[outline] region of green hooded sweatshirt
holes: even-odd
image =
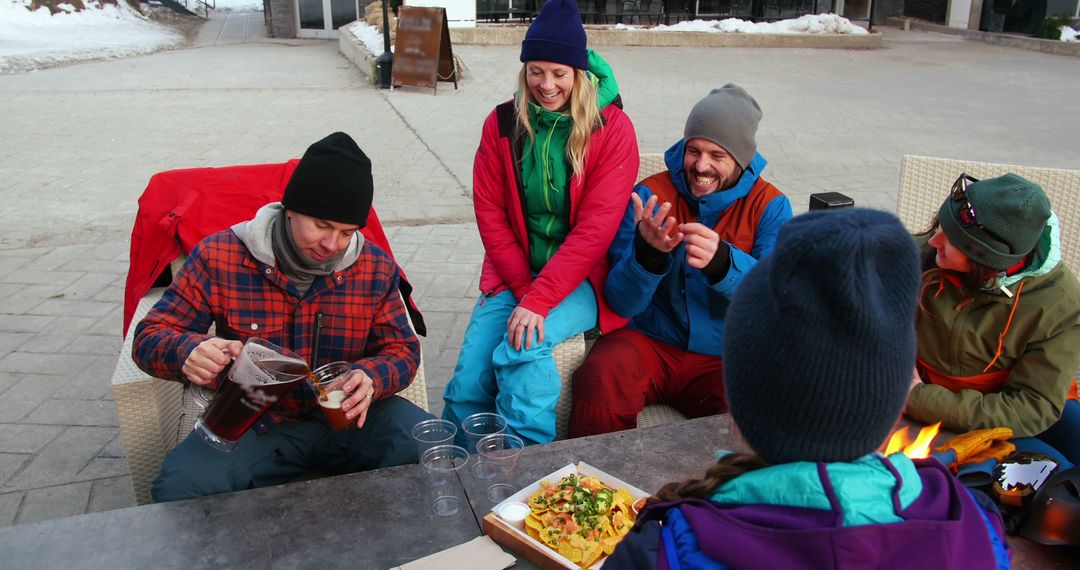
[[[534,138],[525,138],[521,164],[522,181],[524,188],[524,200],[525,220],[529,238],[530,266],[533,271],[540,271],[554,255],[570,231],[569,208],[569,192],[572,169],[565,151],[570,134],[572,119],[569,112],[549,111],[534,103],[529,103],[529,119],[534,131]],[[598,87],[598,105],[602,111],[618,97],[618,86],[609,65],[594,50],[588,49],[589,77]]]

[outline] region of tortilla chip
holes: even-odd
[[[610,554],[610,552],[605,552],[605,549],[601,543],[594,543],[590,542],[590,546],[585,549],[581,565],[583,568],[587,568],[591,566],[602,556],[606,554]]]
[[[543,529],[544,525],[540,518],[534,513],[530,513],[525,520],[525,527],[533,529],[539,531]]]
[[[621,540],[622,536],[614,536],[601,539],[600,543],[606,556],[612,554],[614,550],[617,545]]]
[[[584,550],[576,547],[571,544],[570,541],[566,541],[559,544],[557,548],[558,553],[574,563],[580,563],[583,558]]]

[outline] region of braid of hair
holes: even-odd
[[[757,455],[748,453],[731,453],[721,458],[707,470],[704,478],[666,484],[653,496],[646,501],[647,506],[660,502],[689,498],[705,498],[721,485],[745,473],[769,466],[769,462]]]

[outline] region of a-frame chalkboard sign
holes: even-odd
[[[457,89],[457,78],[446,17],[445,8],[401,6],[398,13],[394,59],[392,71],[392,84],[398,86],[430,87],[437,92],[437,81],[452,81]]]

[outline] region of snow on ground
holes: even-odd
[[[381,55],[384,51],[384,38],[381,30],[369,25],[364,20],[358,20],[345,28],[364,45],[368,52],[374,55]],[[393,43],[391,43],[391,52],[394,51]]]
[[[41,7],[34,11],[29,11],[30,0],[0,0],[0,73],[31,70],[69,62],[143,54],[176,45],[182,41],[182,36],[168,27],[152,22],[122,1],[117,5],[101,5],[95,0],[86,0],[87,9],[78,12],[69,4],[61,4],[63,11],[51,16],[47,7]]]
[[[182,36],[170,27],[152,21],[129,6],[122,0],[117,5],[101,4],[96,0],[86,0],[86,10],[78,11],[70,4],[61,4],[61,12],[52,15],[45,6],[30,12],[31,0],[0,0],[0,73],[27,71],[72,62],[145,54],[176,46],[182,42]],[[224,11],[262,11],[263,0],[215,0],[216,9]],[[194,0],[186,0],[189,8],[200,13]]]
[[[799,18],[765,23],[755,23],[733,18],[716,21],[697,20],[680,22],[672,25],[660,25],[647,27],[618,24],[610,28],[617,30],[634,30],[663,32],[667,31],[729,33],[812,34],[868,34],[867,30],[851,23],[846,18],[833,14],[821,14],[819,15],[806,15]],[[383,54],[384,41],[381,31],[362,21],[356,21],[347,28],[373,55]]]
[[[805,15],[799,18],[770,22],[762,22],[756,23],[733,18],[706,21],[702,20],[685,21],[670,25],[659,25],[647,28],[617,24],[613,29],[640,29],[659,32],[679,31],[688,32],[779,34],[850,34],[854,35],[867,34],[867,30],[851,23],[848,19],[835,14],[819,14],[817,15]]]

